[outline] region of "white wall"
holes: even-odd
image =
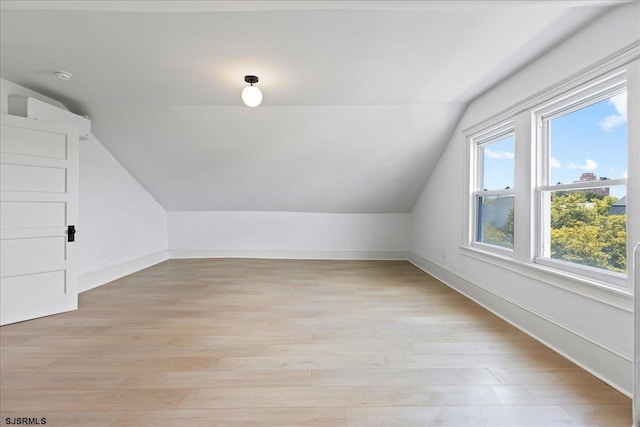
[[[79,218],[77,239],[79,257],[78,261],[79,287],[80,291],[90,289],[164,260],[168,258],[167,219],[166,212],[102,145],[99,140],[93,136],[80,142],[80,159]],[[0,112],[7,114],[7,96],[32,96],[62,108],[65,108],[56,101],[8,81],[0,78]]]
[[[620,304],[606,304],[585,296],[548,284],[543,278],[535,278],[461,254],[460,246],[462,241],[465,166],[464,161],[465,140],[463,130],[584,69],[640,39],[637,18],[640,14],[640,5],[636,3],[617,8],[521,71],[472,102],[459,123],[413,210],[411,261],[540,339],[629,395],[632,387],[633,317],[630,298],[620,300]]]
[[[91,135],[89,139],[80,142],[80,189],[79,206],[80,222],[77,235],[81,253],[79,261],[80,289],[85,290],[157,263],[168,259],[167,214],[165,210],[129,173],[106,149],[95,137]]]
[[[169,242],[172,257],[258,257],[281,258],[341,258],[364,259],[406,259],[410,238],[410,214],[344,214],[277,212],[168,212]]]

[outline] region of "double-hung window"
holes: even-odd
[[[473,209],[472,244],[488,250],[509,254],[513,250],[514,240],[514,160],[515,137],[512,123],[507,123],[483,133],[471,136],[471,142],[473,146],[475,167],[475,174],[473,185]]]
[[[627,175],[627,127],[626,123],[627,97],[625,74],[620,72],[551,102],[535,112],[538,144],[538,180],[536,188],[537,210],[537,247],[536,262],[571,272],[623,283],[626,278],[627,262],[626,211]]]
[[[547,90],[537,94],[467,130],[465,157],[469,173],[465,180],[465,217],[462,253],[568,289],[614,301],[621,292],[630,294],[629,261],[634,246],[640,241],[640,179],[640,117],[640,61],[623,62],[626,58],[611,60],[603,69],[572,77]]]

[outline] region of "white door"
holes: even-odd
[[[77,309],[77,278],[75,266],[75,244],[68,241],[74,233],[68,233],[70,225],[77,226],[78,210],[78,131],[67,125],[1,114],[0,121],[1,132],[0,139],[0,325],[16,322],[71,310]]]

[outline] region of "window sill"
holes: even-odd
[[[618,287],[605,282],[580,276],[539,264],[531,264],[516,260],[511,257],[493,252],[488,252],[474,247],[460,246],[461,254],[514,272],[539,281],[600,302],[622,309],[629,312],[633,312],[633,295],[629,290]]]

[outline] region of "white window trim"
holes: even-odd
[[[598,280],[604,283],[611,283],[629,292],[629,270],[624,274],[552,258],[544,254],[550,252],[547,231],[550,227],[549,209],[550,201],[544,196],[551,192],[567,190],[586,190],[627,184],[626,178],[556,184],[550,183],[548,162],[550,158],[548,139],[548,123],[552,120],[609,98],[624,91],[627,86],[627,72],[625,68],[612,71],[575,87],[567,93],[552,98],[544,106],[532,110],[537,139],[536,144],[538,150],[535,161],[537,165],[537,175],[535,193],[535,200],[536,220],[535,224],[536,248],[533,262],[548,267]],[[631,258],[627,247],[627,259]]]
[[[511,120],[483,130],[468,136],[468,146],[472,160],[473,173],[469,175],[471,176],[470,212],[471,216],[469,227],[470,227],[467,244],[488,251],[492,251],[502,255],[513,255],[512,249],[477,241],[478,231],[478,196],[514,196],[514,187],[506,189],[483,190],[478,184],[482,181],[484,169],[483,158],[480,154],[482,148],[487,145],[512,135],[515,137],[515,133],[514,122]]]
[[[622,185],[627,185],[628,181],[627,178],[617,178],[615,179],[611,179],[592,181],[584,181],[571,183],[543,185],[538,186],[538,191],[559,191],[582,190],[610,187]]]
[[[467,142],[464,152],[465,170],[463,200],[464,230],[460,249],[462,255],[483,261],[534,279],[542,283],[560,288],[632,312],[633,302],[632,287],[633,279],[632,269],[628,268],[628,276],[621,287],[613,284],[608,273],[604,280],[596,275],[587,276],[558,268],[554,265],[535,263],[537,244],[533,226],[523,227],[517,223],[536,224],[536,203],[537,165],[531,159],[523,164],[516,164],[516,176],[513,188],[526,188],[525,194],[521,190],[514,195],[515,223],[513,255],[486,249],[482,243],[473,244],[473,227],[474,179],[475,151],[470,136],[479,136],[505,123],[514,122],[516,134],[516,160],[519,152],[537,160],[532,123],[537,119],[534,112],[557,101],[562,94],[574,94],[576,89],[590,82],[597,82],[608,74],[616,74],[617,70],[624,68],[627,73],[628,109],[628,153],[627,204],[627,254],[629,260],[634,246],[640,242],[640,168],[632,166],[640,163],[640,80],[640,41],[633,43],[586,69],[567,78],[545,90],[541,91],[463,131]],[[620,183],[617,179],[600,182],[601,186],[611,186]],[[553,190],[564,189],[563,187],[552,185]],[[575,183],[561,184],[569,188]],[[527,198],[526,191],[531,192]]]
[[[556,269],[545,265],[520,261],[511,257],[502,256],[494,252],[489,252],[476,247],[460,246],[460,250],[462,255],[508,270],[551,286],[557,287],[568,291],[633,313],[633,295],[617,286],[613,287],[608,283],[592,279],[565,271]]]

